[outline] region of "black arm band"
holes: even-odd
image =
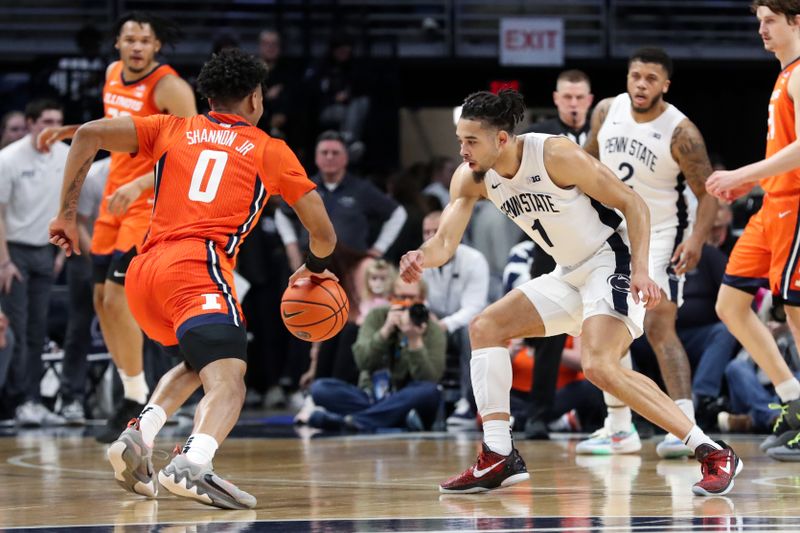
[[[324,272],[330,263],[331,255],[324,258],[318,258],[309,250],[306,257],[305,263],[306,267],[310,272],[318,274]]]

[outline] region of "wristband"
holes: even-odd
[[[319,274],[325,271],[330,262],[331,255],[324,258],[316,257],[309,249],[305,262],[306,267],[311,273]]]

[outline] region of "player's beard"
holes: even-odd
[[[636,113],[640,113],[642,114],[647,113],[653,109],[657,105],[661,102],[663,95],[662,93],[658,93],[653,99],[647,107],[635,107],[632,103],[632,110]]]
[[[475,183],[478,184],[482,183],[484,181],[486,174],[489,170],[473,170],[472,172],[472,176]]]

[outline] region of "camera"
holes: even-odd
[[[429,318],[429,313],[428,309],[424,304],[420,303],[415,303],[408,308],[410,321],[416,326],[420,327],[427,323]]]
[[[418,327],[420,327],[427,323],[429,319],[429,310],[423,303],[413,303],[409,300],[394,300],[390,303],[394,306],[399,306],[406,310],[408,310],[411,323]]]

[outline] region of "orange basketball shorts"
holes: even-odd
[[[226,324],[240,327],[243,322],[243,314],[235,293],[233,278],[233,264],[225,255],[219,253],[213,241],[193,240],[162,242],[133,259],[129,267],[125,287],[129,307],[134,317],[147,336],[165,346],[175,346],[186,331],[198,326],[214,324]]]
[[[798,233],[798,213],[800,209],[800,194],[793,193],[788,195],[765,195],[762,208],[754,215],[750,219],[732,252],[723,279],[724,284],[754,294],[760,287],[767,287],[787,305],[800,305],[800,259]]]
[[[107,200],[104,199],[100,207],[99,213],[94,225],[91,247],[91,252],[95,270],[94,277],[95,283],[103,283],[106,278],[123,284],[126,271],[131,258],[141,249],[149,228],[152,209],[152,205],[145,202],[137,202],[129,207],[128,211],[121,216],[116,216],[107,210]]]

